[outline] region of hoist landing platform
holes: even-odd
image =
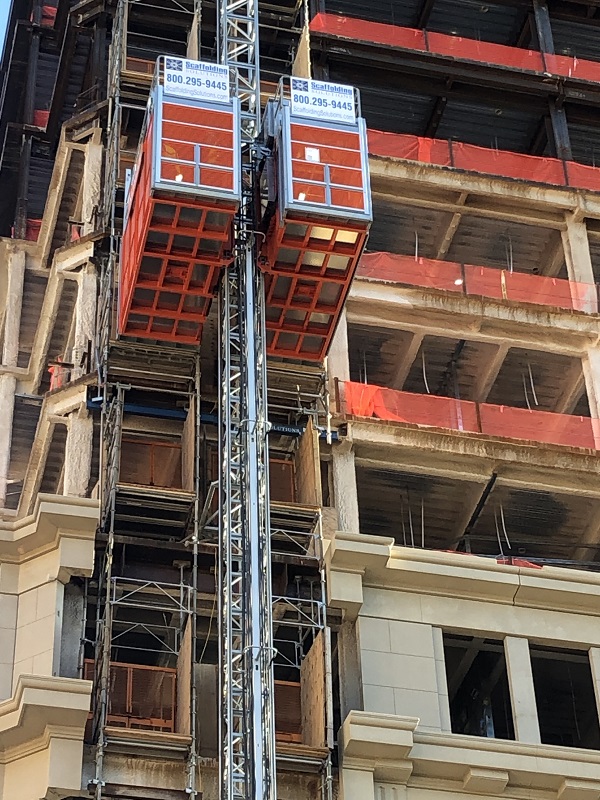
[[[229,95],[229,68],[164,57],[159,60],[136,164],[127,194],[119,286],[119,335],[186,344],[198,343],[215,294],[222,269],[232,261],[233,220],[240,204],[239,102]],[[201,97],[203,90],[214,98]]]

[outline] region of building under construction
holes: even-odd
[[[462,800],[495,796],[518,800],[600,800],[600,165],[600,0],[325,0],[12,0],[0,70],[0,796],[4,800]]]

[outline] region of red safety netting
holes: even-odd
[[[493,436],[534,441],[581,448],[596,448],[596,443],[591,418],[487,404],[479,404],[481,432]]]
[[[464,265],[465,290],[468,295],[474,295],[574,310],[597,314],[598,307],[597,290],[596,284],[587,284],[556,278],[471,265]]]
[[[451,262],[397,255],[383,252],[363,254],[357,272],[357,277],[370,278],[383,281],[395,282],[417,286],[455,291],[462,291],[463,277],[460,263]]]
[[[499,176],[532,182],[600,191],[600,168],[553,158],[539,157],[482,147],[461,142],[434,139],[406,134],[399,134],[368,129],[368,149],[371,156],[411,160],[441,166],[448,166],[474,172]]]
[[[553,74],[585,81],[600,82],[600,63],[568,56],[554,55],[472,39],[369,21],[356,18],[326,13],[318,13],[310,23],[310,30],[315,33],[321,33],[342,38],[453,57],[458,59],[484,63],[533,72]]]
[[[451,56],[462,59],[501,65],[525,70],[542,72],[544,67],[541,53],[535,51],[522,49],[483,41],[437,33],[427,33],[428,52]]]
[[[432,395],[425,395],[399,391],[379,386],[347,381],[338,384],[342,412],[353,416],[485,434],[490,436],[531,441],[589,449],[600,448],[599,421],[584,417],[466,401]]]
[[[559,185],[565,185],[566,181],[562,160],[557,159],[540,157],[487,148],[464,143],[451,141],[452,166],[471,171],[480,172],[529,181]]]
[[[310,24],[310,32],[321,33],[361,41],[414,50],[426,51],[425,33],[421,30],[390,25],[382,23],[370,22],[356,18],[326,13],[318,13],[312,20]]]
[[[570,161],[565,161],[569,186],[586,189],[594,191],[600,191],[600,169],[596,167],[582,164]]]
[[[373,417],[384,420],[473,432],[479,432],[476,404],[468,401],[458,401],[452,398],[403,392],[378,386],[353,382],[340,383],[344,413],[362,417]]]
[[[383,252],[363,254],[357,270],[357,277],[362,278],[463,293],[472,296],[485,297],[594,313],[598,313],[598,292],[596,284],[586,284],[557,278],[472,265],[462,265],[458,263],[400,255]]]
[[[397,134],[368,129],[368,148],[371,155],[404,159],[445,166],[451,166],[449,143],[445,140],[440,140],[406,134]]]

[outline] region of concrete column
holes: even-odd
[[[340,771],[340,796],[339,800],[375,800],[375,792],[373,770],[368,768],[357,769],[353,768],[342,767]]]
[[[589,657],[590,667],[596,702],[596,706],[600,718],[600,648],[596,647],[589,648]]]
[[[528,640],[520,637],[507,636],[504,640],[504,646],[512,708],[516,741],[537,744],[541,742]]]
[[[22,303],[24,277],[25,271],[25,251],[10,252],[8,267],[8,275],[7,294],[5,308],[4,339],[2,354],[2,364],[11,367],[17,366],[19,343],[19,337]]]
[[[359,514],[355,462],[354,452],[348,442],[344,442],[341,444],[332,446],[332,467],[334,498],[334,503],[337,513],[339,530],[354,533],[360,533]]]
[[[588,350],[585,356],[582,360],[582,368],[585,382],[586,392],[588,400],[594,433],[596,447],[600,446],[600,348],[595,347]]]
[[[597,312],[598,308],[597,295],[589,245],[586,223],[582,221],[576,221],[571,214],[565,214],[566,230],[562,231],[563,247],[569,280],[575,284],[572,288],[571,292],[575,309],[588,312]]]
[[[350,379],[347,321],[345,310],[341,315],[333,338],[328,352],[327,361],[328,374],[331,382],[330,390],[333,394],[333,380],[336,378],[341,381],[346,381]]]
[[[433,649],[435,662],[440,720],[440,724],[442,732],[448,733],[452,732],[447,678],[443,640],[443,633],[442,628],[432,627],[433,643]]]
[[[79,411],[69,416],[64,465],[64,495],[84,497],[86,495],[90,477],[92,457],[93,437],[93,419],[83,405]]]
[[[14,401],[16,386],[16,377],[9,374],[4,374],[0,376],[0,407],[1,411],[0,416],[0,508],[5,506],[8,482],[8,475],[10,460],[14,406]]]
[[[71,379],[75,380],[90,370],[90,365],[81,366],[83,355],[88,352],[89,344],[94,339],[96,316],[97,286],[97,278],[95,270],[92,264],[88,264],[84,270],[79,276],[79,281],[75,315],[75,325],[74,344],[71,357],[74,367],[71,374]]]
[[[85,236],[95,231],[97,213],[100,203],[102,184],[102,167],[103,145],[96,143],[89,143],[86,148],[86,153],[83,177],[82,217],[83,229],[81,233]]]

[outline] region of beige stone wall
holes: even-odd
[[[421,727],[427,730],[442,731],[439,697],[440,688],[434,641],[434,629],[432,625],[386,618],[360,615],[357,624],[359,641],[363,692],[364,710],[419,717]]]

